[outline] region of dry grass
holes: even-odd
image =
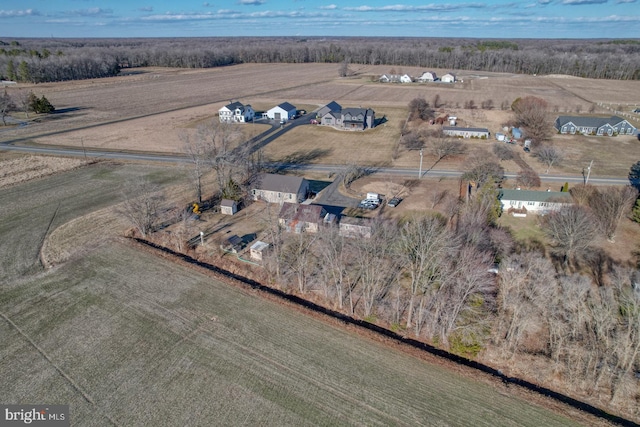
[[[0,159],[0,188],[31,180],[76,168],[84,165],[87,163],[82,159],[39,156],[30,155],[25,157],[20,155],[11,157],[6,159]]]
[[[469,425],[576,425],[574,421],[483,383],[475,381],[363,337],[236,288],[225,285],[198,272],[107,238],[94,239],[97,230],[117,232],[121,224],[110,216],[110,205],[118,202],[118,185],[133,176],[147,175],[162,183],[173,179],[164,171],[145,166],[95,165],[0,190],[0,232],[3,266],[11,253],[33,265],[36,261],[30,247],[48,225],[59,201],[60,205],[52,225],[47,252],[63,262],[46,271],[10,265],[0,275],[0,333],[4,340],[0,350],[3,398],[8,401],[70,403],[72,420],[80,426],[109,424],[170,426],[179,425],[239,425],[333,425],[337,424],[406,425],[421,423]]]

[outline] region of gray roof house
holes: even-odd
[[[511,210],[516,211],[536,213],[547,213],[551,211],[560,209],[564,205],[572,203],[573,201],[570,193],[566,192],[541,191],[510,189],[499,189],[498,198],[501,203],[503,211],[508,212]]]
[[[254,200],[263,200],[270,203],[299,203],[304,201],[309,190],[309,182],[305,179],[301,177],[273,174],[261,174],[253,181],[251,193]]]
[[[363,238],[371,238],[374,230],[374,220],[371,218],[360,218],[341,216],[339,224],[339,234],[346,237]]]
[[[331,101],[331,102],[321,108],[317,111],[317,118],[319,119],[326,114],[333,111],[338,112],[342,111],[342,106],[336,102],[335,101]]]
[[[375,113],[372,109],[356,108],[347,108],[336,111],[330,111],[320,117],[320,125],[331,126],[343,130],[363,130],[375,127]]]
[[[565,116],[559,116],[555,121],[554,126],[559,133],[564,134],[574,134],[578,133],[586,135],[610,136],[617,135],[631,135],[637,132],[636,128],[626,120],[617,116],[613,116],[609,118],[595,117]]]
[[[442,131],[445,135],[466,138],[489,138],[490,133],[488,129],[484,128],[471,128],[452,126],[443,126]]]

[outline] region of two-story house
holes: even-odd
[[[219,109],[219,119],[221,123],[243,123],[250,122],[254,119],[255,113],[251,105],[244,105],[239,102],[233,102]]]

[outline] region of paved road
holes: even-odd
[[[123,160],[146,161],[172,163],[183,163],[188,161],[187,156],[136,153],[120,151],[86,150],[70,148],[62,148],[50,146],[17,146],[4,143],[0,143],[0,150],[51,155]],[[313,164],[293,164],[274,163],[267,165],[283,170],[295,169],[305,171],[319,172],[327,174],[331,173],[338,174],[343,170],[344,166]],[[584,183],[584,178],[580,176],[540,175],[542,182],[563,184],[565,182],[572,184]],[[398,176],[414,177],[418,178],[418,169],[394,168],[377,168],[374,173]],[[433,169],[423,173],[423,178],[456,178],[461,176],[462,172],[454,170],[438,169]],[[598,185],[626,185],[630,182],[625,178],[603,178],[592,175],[589,179],[590,183]],[[505,173],[506,178],[514,179],[517,175],[512,173]],[[279,135],[287,126],[269,137]],[[257,143],[261,144],[264,140]]]

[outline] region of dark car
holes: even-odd
[[[388,203],[386,204],[391,207],[395,207],[403,200],[400,198],[395,197],[391,199],[390,199]]]

